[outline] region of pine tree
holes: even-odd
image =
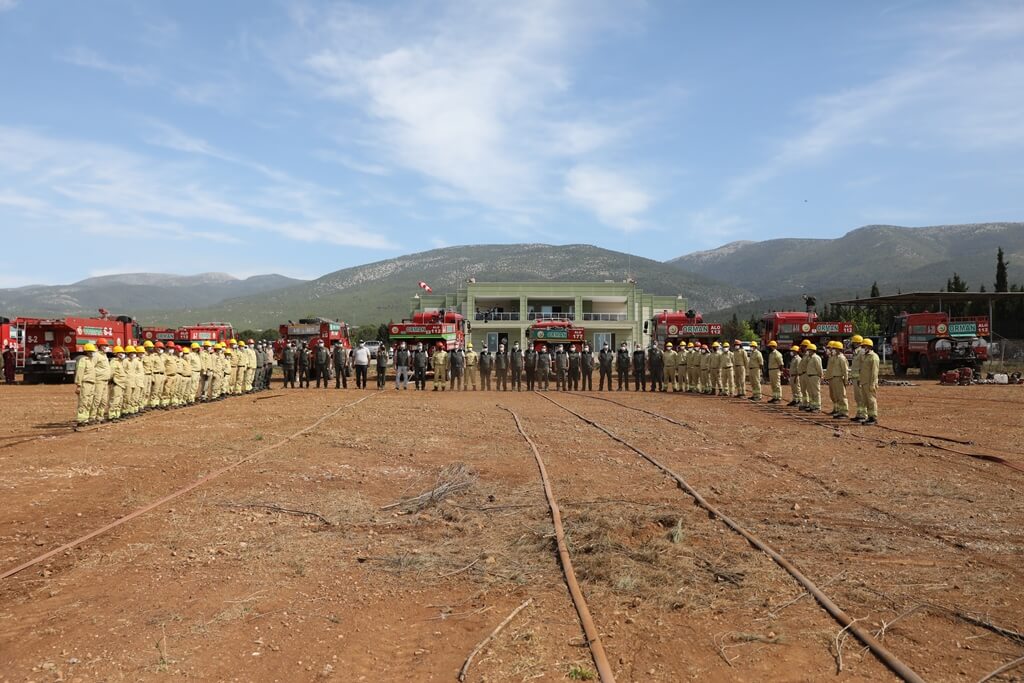
[[[1009,292],[1007,270],[1008,265],[1004,259],[1004,252],[1000,246],[997,253],[997,262],[996,279],[994,287],[994,292]]]

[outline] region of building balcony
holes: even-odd
[[[528,320],[562,320],[571,321],[575,319],[574,313],[554,313],[534,312],[530,312],[526,315]]]
[[[583,315],[583,321],[595,321],[614,322],[627,321],[628,317],[626,313],[589,313],[585,312]]]
[[[474,313],[474,320],[486,322],[493,321],[520,321],[520,314],[518,311],[510,312],[497,312],[482,311]]]

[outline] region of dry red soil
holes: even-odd
[[[506,407],[516,412],[545,461],[563,516],[572,561],[618,681],[876,681],[896,678],[773,561],[699,507],[668,477],[626,447],[536,393],[278,390],[72,432],[73,387],[2,386],[0,393],[0,573],[31,560],[326,418],[303,434],[120,526],[0,581],[0,681],[188,679],[254,681],[454,681],[469,652],[519,604],[533,600],[475,657],[468,681],[581,680],[596,670],[562,574],[536,462]],[[936,447],[997,456],[1024,466],[1024,387],[943,387],[930,385],[881,388],[882,424],[926,436],[833,422],[735,399],[666,394],[606,393],[624,406],[566,393],[546,393],[660,460],[731,517],[784,555],[906,664],[928,681],[973,681],[1024,654],[1024,579],[1024,472]],[[465,473],[455,491],[423,506],[403,501],[450,482],[444,468]],[[641,407],[686,424],[681,426],[625,406]],[[1022,668],[995,680],[1021,680]]]

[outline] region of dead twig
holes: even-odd
[[[222,506],[236,508],[252,508],[265,509],[283,513],[313,517],[327,526],[333,526],[333,523],[321,515],[315,512],[286,508],[271,504],[255,503],[247,504],[226,503]]]
[[[381,511],[401,507],[405,508],[407,512],[414,512],[436,504],[449,496],[469,488],[475,483],[476,477],[464,463],[453,463],[442,468],[438,474],[435,487],[416,496],[400,500],[382,507]]]
[[[856,622],[865,619],[861,618],[859,619],[853,619],[836,634],[833,643],[836,650],[837,673],[841,673],[843,671],[842,648],[844,642],[847,636],[847,632]]]
[[[977,683],[985,683],[988,681],[1001,674],[1011,670],[1019,666],[1024,663],[1024,655],[996,669],[982,677]]]
[[[897,616],[892,620],[887,623],[884,619],[882,622],[882,626],[875,634],[875,638],[883,639],[888,628],[901,619],[914,613],[922,609],[926,608],[926,604],[919,604],[906,610]]]
[[[779,612],[804,598],[810,595],[807,591],[803,591],[794,598],[769,611],[768,618],[776,618]],[[821,585],[821,588],[825,588],[833,583],[837,580],[844,577],[846,572],[844,570]]]
[[[478,558],[469,564],[457,570],[442,574],[439,575],[438,578],[443,578],[456,575],[471,568],[479,562],[480,558]]]
[[[460,682],[464,682],[468,674],[469,667],[477,654],[502,630],[513,620],[515,616],[533,602],[533,598],[529,598],[515,609],[485,638],[478,644],[468,656],[460,670],[458,677]]]

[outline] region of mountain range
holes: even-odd
[[[803,306],[801,294],[813,294],[820,304],[843,297],[867,296],[874,281],[883,293],[941,289],[956,271],[975,292],[982,283],[991,291],[998,247],[1004,249],[1011,283],[1024,282],[1024,223],[1005,222],[913,228],[877,225],[858,228],[837,239],[785,239],[733,242],[712,250],[691,253],[663,262],[588,245],[468,245],[431,250],[338,270],[308,282],[271,274],[239,279],[220,272],[188,276],[141,273],[97,276],[69,285],[40,285],[0,290],[0,314],[55,316],[92,313],[102,306],[116,314],[133,315],[146,324],[180,324],[208,320],[228,320],[240,329],[274,327],[285,320],[320,315],[362,324],[406,317],[419,280],[428,282],[436,292],[453,291],[472,277],[480,281],[621,281],[633,276],[645,291],[657,294],[683,294],[690,306],[720,319],[735,312],[743,317],[766,310]]]

